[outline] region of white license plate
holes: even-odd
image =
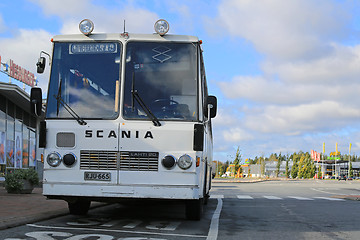
[[[85,172],[84,175],[84,180],[101,181],[111,181],[111,173],[109,172]]]

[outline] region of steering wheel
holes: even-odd
[[[158,109],[164,112],[173,110],[173,107],[179,104],[177,101],[170,99],[157,99],[153,101],[152,105],[153,105],[155,109]]]

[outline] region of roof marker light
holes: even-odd
[[[81,21],[79,25],[79,29],[84,35],[88,36],[94,29],[94,24],[91,20],[87,19],[85,19]]]
[[[163,19],[161,19],[155,22],[157,23],[154,24],[154,28],[156,32],[157,33],[161,36],[165,35],[169,30],[170,26],[169,28],[169,23],[165,20]]]

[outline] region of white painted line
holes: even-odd
[[[119,230],[113,229],[93,228],[87,228],[67,227],[51,226],[32,224],[27,224],[27,226],[37,228],[57,229],[68,230],[81,230],[88,231],[107,232],[125,233],[136,234],[142,234],[153,235],[172,236],[180,237],[199,238],[205,238],[208,236],[200,235],[192,235],[182,234],[162,233],[155,232],[135,231]]]
[[[283,198],[278,197],[274,196],[263,196],[264,198],[272,200],[282,200]]]
[[[289,196],[289,198],[293,198],[299,200],[314,200],[314,199],[302,197],[293,196]]]
[[[325,191],[320,189],[314,188],[309,188],[312,190],[323,193],[334,195],[347,195],[345,194],[337,193]],[[336,190],[338,189],[334,189],[332,190]]]
[[[210,195],[210,199],[217,199],[221,198],[222,200],[224,197],[224,195]]]
[[[219,224],[219,221],[222,208],[223,203],[222,198],[218,198],[218,202],[217,207],[214,213],[211,221],[210,228],[208,233],[207,240],[217,240]]]
[[[240,199],[254,199],[254,198],[248,195],[237,195],[237,198]]]
[[[322,197],[314,197],[317,199],[321,199],[333,201],[346,201],[343,199],[336,198]]]

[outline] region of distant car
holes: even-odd
[[[336,179],[335,176],[331,176],[330,179]]]
[[[346,182],[347,179],[345,175],[342,175],[338,177],[339,182],[341,180],[345,180]]]
[[[352,179],[354,178],[351,177],[347,178],[347,180],[354,180]]]

